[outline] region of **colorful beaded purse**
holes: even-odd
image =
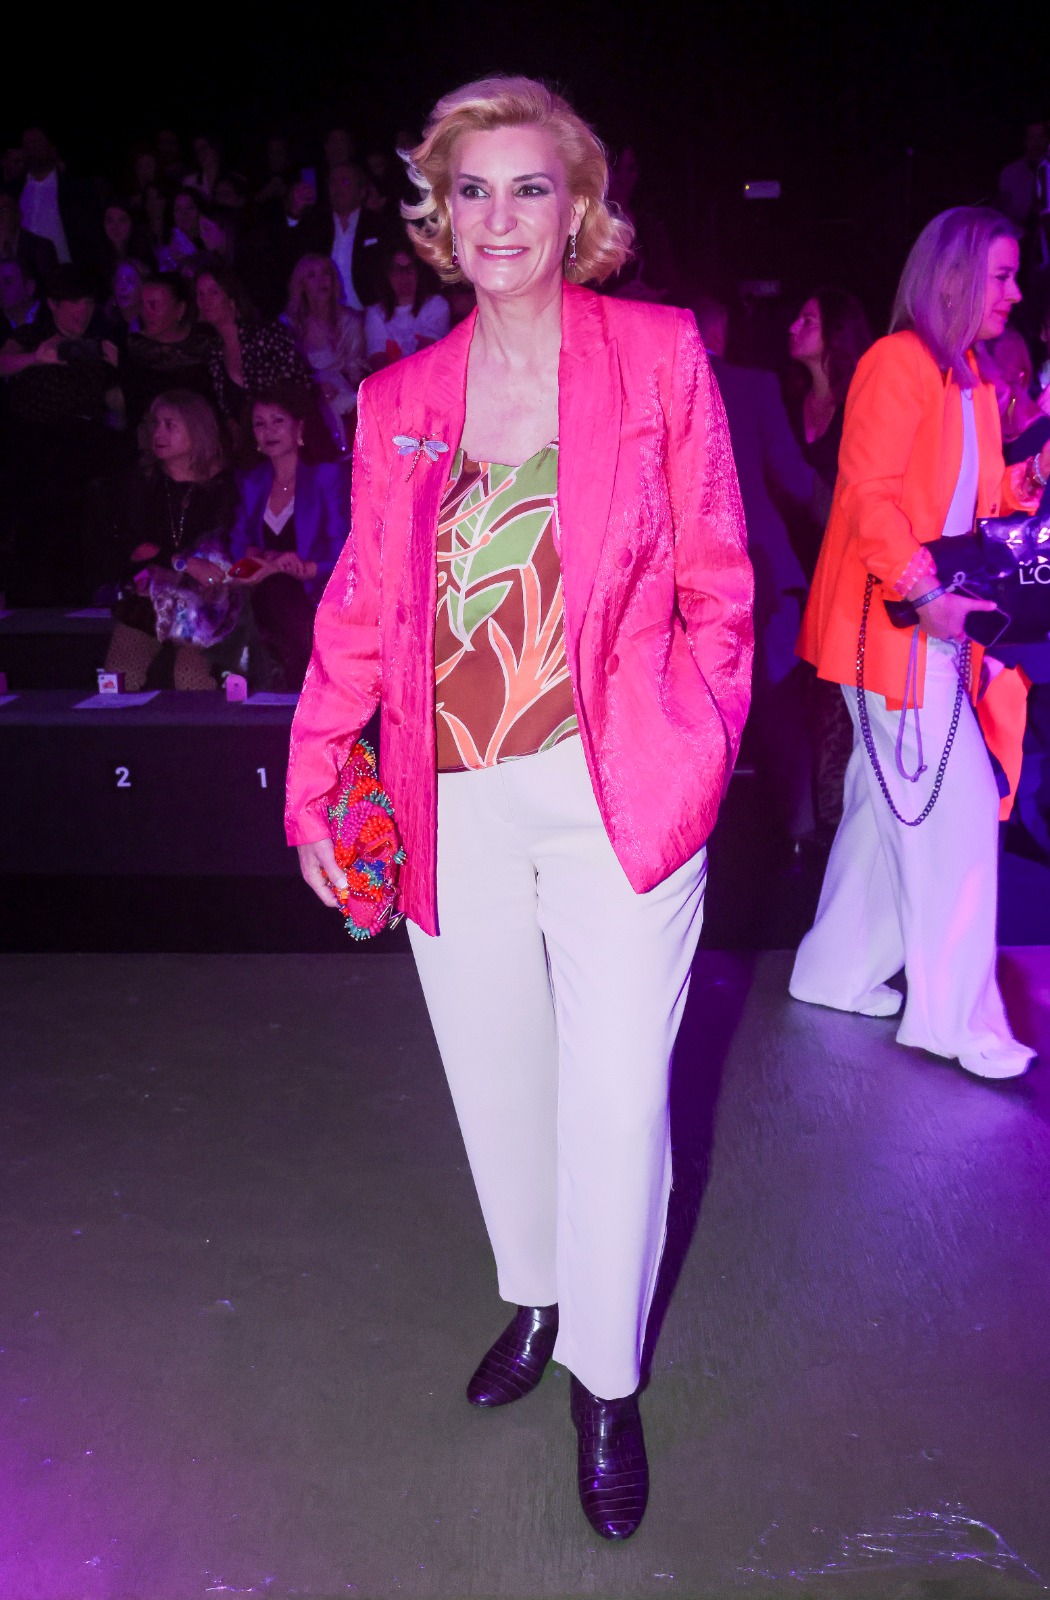
[[[396,830],[392,803],[378,779],[376,756],[370,744],[358,740],[340,774],[338,800],[327,808],[337,864],[347,877],[347,889],[335,890],[348,934],[356,940],[366,940],[402,920],[395,911],[398,883],[398,869],[406,858]]]

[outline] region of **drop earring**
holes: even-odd
[[[574,230],[570,235],[569,261],[574,264],[577,259],[577,232]]]
[[[459,264],[454,228],[450,224],[451,230],[451,242],[452,246],[451,257],[451,265],[456,268]]]

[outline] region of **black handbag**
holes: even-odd
[[[925,545],[935,563],[938,583],[953,592],[994,602],[997,610],[972,612],[967,619],[966,634],[984,646],[1046,643],[1050,638],[1050,516],[1016,514],[1004,517],[978,519],[973,534],[936,539]],[[913,628],[919,621],[919,614],[909,602],[885,599],[886,610],[894,627]]]

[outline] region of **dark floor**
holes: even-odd
[[[652,1508],[633,1542],[609,1548],[592,1536],[576,1505],[566,1373],[555,1369],[534,1396],[502,1413],[477,1413],[461,1397],[466,1376],[503,1319],[477,1208],[410,960],[407,956],[4,956],[0,962],[0,1026],[6,1041],[0,1197],[0,1600],[195,1600],[206,1595],[363,1596],[867,1597],[873,1600],[985,1600],[1030,1594],[1050,1581],[1050,1279],[1050,1078],[1038,1070],[1018,1085],[995,1089],[893,1043],[893,1024],[803,1008],[785,998],[790,957],[701,952],[674,1081],[676,1184],[651,1383],[643,1401],[652,1465]],[[1019,1031],[1050,1049],[1050,951],[1031,948],[1004,953],[1004,978]]]

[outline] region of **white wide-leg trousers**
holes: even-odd
[[[895,1012],[899,998],[880,987],[903,967],[907,977],[907,998],[897,1036],[899,1042],[949,1057],[972,1056],[1013,1042],[995,973],[999,796],[982,734],[969,700],[965,698],[937,805],[920,827],[905,827],[891,814],[860,736],[856,689],[843,687],[854,726],[854,745],[845,780],[844,813],[830,853],[815,924],[800,944],[789,988],[794,998],[847,1010],[884,1015]],[[891,795],[904,817],[917,817],[930,795],[952,716],[958,679],[954,646],[929,639],[921,724],[924,758],[929,770],[914,784],[900,776],[894,754],[901,712],[887,709],[884,697],[868,692],[867,705],[876,750]],[[913,714],[909,714],[903,754],[907,771],[916,771],[917,751]]]
[[[671,1173],[668,1100],[670,1057],[683,1010],[702,917],[707,857],[703,850],[649,893],[635,894],[613,853],[593,793],[580,741],[574,737],[545,752],[477,771],[439,775],[437,938],[409,923],[410,939],[496,1260],[500,1295],[513,1305],[560,1305],[556,1356],[595,1394],[612,1400],[636,1390],[645,1328],[663,1248]]]

